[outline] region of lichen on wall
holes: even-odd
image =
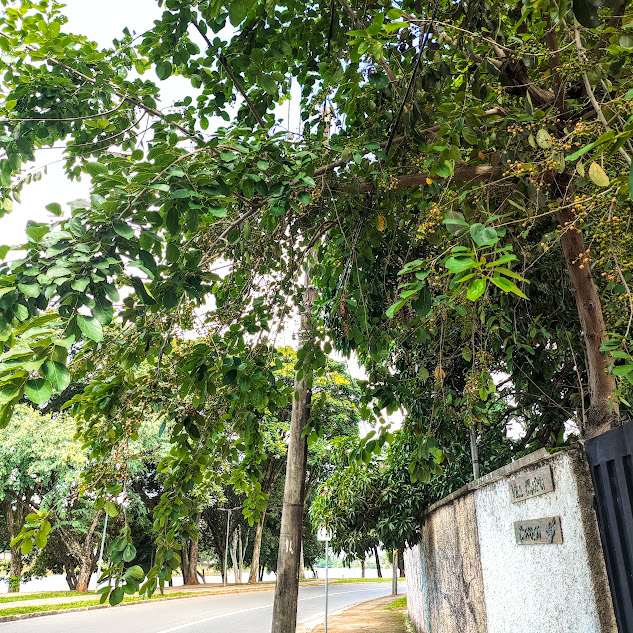
[[[407,572],[407,589],[410,619],[418,633],[482,633],[486,628],[486,619],[481,568],[478,552],[474,497],[470,495],[457,500],[436,510],[427,517],[423,530],[422,543],[404,553]]]

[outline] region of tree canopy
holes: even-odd
[[[633,369],[631,326],[633,321],[631,200],[633,17],[625,0],[503,3],[496,0],[462,1],[290,2],[166,0],[161,18],[139,38],[126,31],[107,49],[67,30],[61,4],[3,0],[0,36],[2,78],[0,186],[3,210],[9,213],[23,188],[43,174],[34,160],[42,148],[63,144],[68,178],[89,178],[91,195],[66,207],[51,199],[49,224],[29,223],[19,259],[8,257],[0,269],[0,401],[4,426],[22,397],[41,405],[76,380],[88,385],[72,402],[94,459],[108,457],[114,445],[137,433],[144,412],[164,401],[155,396],[167,371],[179,373],[179,400],[170,403],[173,472],[181,493],[193,489],[210,457],[219,427],[207,426],[209,406],[220,421],[231,419],[247,450],[255,446],[261,415],[286,407],[288,395],[273,374],[275,333],[300,301],[305,267],[318,296],[313,311],[316,337],[298,349],[296,371],[323,370],[331,349],[356,354],[370,375],[360,413],[367,418],[404,407],[414,441],[409,474],[425,482],[437,471],[435,457],[445,441],[459,441],[499,418],[526,425],[525,446],[555,443],[570,420],[588,437],[612,427],[630,412]],[[182,494],[165,499],[163,554],[178,535],[178,516],[191,510]],[[172,107],[160,107],[160,87],[172,74],[188,80],[191,89]],[[278,107],[287,102],[301,111],[301,130],[284,131]],[[363,439],[351,458],[366,461],[387,435]],[[146,589],[156,588],[158,568],[169,562],[161,553]],[[245,487],[258,478],[256,463],[241,475]],[[180,345],[182,361],[170,367],[166,358]],[[117,484],[99,489],[102,500],[118,493]],[[181,346],[183,331],[205,339]],[[151,67],[160,81],[146,79]]]

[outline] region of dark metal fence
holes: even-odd
[[[594,486],[596,498],[598,521],[619,633],[633,633],[633,421],[587,441],[585,445]]]

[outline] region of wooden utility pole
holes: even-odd
[[[394,548],[393,553],[392,578],[392,595],[398,595],[398,550]]]
[[[303,430],[308,421],[311,401],[311,367],[305,366],[295,374],[293,405],[292,409],[285,484],[278,555],[277,574],[273,612],[272,633],[294,633],[296,626],[301,548],[304,507],[307,454],[307,438],[303,436]],[[299,336],[300,348],[314,339],[311,320],[311,309],[316,297],[316,289],[311,288],[309,274],[306,274],[306,287],[303,297]]]

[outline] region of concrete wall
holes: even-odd
[[[582,451],[571,451],[550,455],[545,451],[539,451],[471,483],[430,508],[426,519],[422,543],[405,551],[410,618],[417,633],[533,633],[537,631],[563,633],[616,633],[616,628],[593,505],[593,489]],[[514,521],[560,516],[563,539],[561,544],[517,544],[514,531]],[[554,491],[514,503],[510,500],[509,483],[511,478],[525,475],[546,465],[552,468]]]

